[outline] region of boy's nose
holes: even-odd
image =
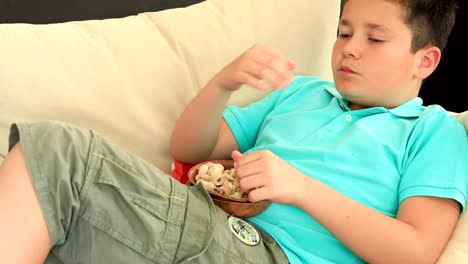
[[[343,47],[343,55],[346,57],[351,57],[355,59],[356,59],[360,58],[361,54],[359,42],[356,38],[352,37],[350,37],[345,43]]]

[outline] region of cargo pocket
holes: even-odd
[[[148,258],[158,262],[173,262],[180,240],[185,215],[187,191],[185,187],[149,164],[134,157],[129,160],[127,156],[124,161],[109,155],[94,153],[95,157],[98,161],[95,176],[90,184],[85,197],[82,202],[81,218],[90,224],[112,238]]]

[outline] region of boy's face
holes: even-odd
[[[339,24],[339,35],[334,45],[332,57],[332,67],[335,83],[338,90],[350,103],[351,108],[379,106],[390,108],[395,107],[417,96],[421,80],[415,77],[415,73],[419,60],[417,54],[411,52],[412,33],[404,23],[404,9],[397,3],[386,0],[348,0],[344,7],[342,17]]]

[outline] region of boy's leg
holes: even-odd
[[[260,244],[254,247],[243,244],[232,234],[227,223],[227,215],[221,209],[214,206],[207,192],[200,186],[187,187],[140,158],[130,153],[90,131],[78,129],[63,123],[51,122],[38,123],[13,126],[10,135],[10,147],[14,146],[21,138],[21,148],[23,152],[23,172],[28,168],[47,227],[52,248],[44,263],[181,263],[189,260],[193,263],[239,263],[239,259],[246,263],[287,263],[287,260],[277,244],[266,236]],[[25,234],[31,237],[28,229],[15,232]]]
[[[198,243],[207,229],[207,224],[213,223],[208,207],[208,200],[198,197],[188,198],[186,186],[181,184],[140,158],[105,140],[92,131],[80,129],[61,122],[40,122],[38,123],[12,125],[10,135],[10,149],[21,141],[21,148],[24,161],[23,168],[29,172],[24,174],[30,177],[46,224],[51,248],[44,263],[174,263],[178,250],[185,219],[190,214],[186,214],[187,204],[196,205],[200,210],[198,224],[191,225],[192,237],[196,234]],[[189,257],[203,251],[209,241],[208,237],[203,244],[188,245],[189,249],[185,251]],[[20,230],[21,234],[33,235],[27,230]],[[6,263],[18,263],[13,260]]]
[[[10,152],[6,159],[0,167],[0,263],[16,263],[18,264],[43,263],[50,249],[50,239],[46,223],[44,218],[24,160],[20,143],[16,144]]]

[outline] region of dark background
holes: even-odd
[[[202,0],[0,0],[0,23],[24,23],[41,24],[94,19],[117,18],[131,15],[135,15],[142,12],[152,12],[172,8],[183,7],[202,2]]]
[[[96,19],[115,18],[133,15],[143,12],[152,12],[172,8],[183,7],[202,2],[202,0],[0,0],[0,23],[31,23],[35,24],[56,23],[70,21]],[[463,50],[462,30],[468,26],[466,0],[458,0],[459,8],[455,27],[451,34],[447,47],[443,52],[441,63],[434,73],[424,82],[420,93],[425,105],[432,104],[439,104],[449,111],[461,112],[468,110],[468,97],[461,96],[467,88],[463,76],[468,75],[468,53]]]
[[[439,104],[451,111],[460,112],[468,110],[468,96],[464,95],[468,86],[464,76],[468,76],[468,54],[466,50],[466,42],[463,41],[462,34],[466,33],[466,29],[468,25],[468,19],[467,21],[468,11],[467,0],[458,0],[459,8],[455,26],[449,38],[447,46],[443,52],[441,61],[438,67],[432,75],[426,79],[420,92],[420,97],[424,99],[424,104]]]

